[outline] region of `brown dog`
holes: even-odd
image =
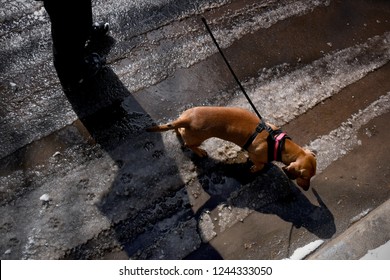
[[[175,129],[178,134],[182,137],[184,144],[196,154],[201,157],[207,156],[207,152],[199,147],[205,139],[215,137],[232,142],[242,147],[246,146],[250,159],[254,164],[251,169],[252,172],[257,172],[263,169],[264,165],[274,159],[269,156],[268,149],[272,148],[267,140],[269,133],[266,129],[261,131],[254,139],[247,143],[260,123],[260,119],[254,114],[244,109],[227,107],[196,107],[187,110],[177,119],[166,125],[154,126],[146,130],[151,132],[172,130]],[[288,138],[285,138],[284,147],[281,147],[281,161],[286,165],[283,169],[290,179],[296,179],[298,185],[305,190],[309,190],[311,177],[315,175],[316,171],[316,159],[314,154],[308,150],[303,149]],[[268,123],[268,128],[274,131],[278,128]]]

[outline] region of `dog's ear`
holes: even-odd
[[[292,180],[296,180],[297,184],[303,189],[306,191],[309,189],[310,185],[310,179],[301,178],[305,175],[305,171],[307,174],[307,170],[303,169],[298,169],[297,165],[293,163],[292,162],[289,166],[283,167],[283,169],[287,176]]]
[[[316,150],[314,150],[304,149],[304,150],[307,154],[311,154],[312,156],[316,158],[316,157],[318,153]]]

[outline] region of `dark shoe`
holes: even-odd
[[[97,22],[92,25],[91,38],[89,39],[93,41],[98,40],[107,35],[109,31],[109,23],[105,22],[106,23],[102,23],[104,22],[98,23]]]
[[[84,82],[84,81],[93,77],[94,76],[102,69],[106,62],[104,58],[102,58],[99,54],[95,53],[91,53],[91,54],[85,57],[83,62],[82,65],[81,73],[81,77],[78,82],[80,84]]]

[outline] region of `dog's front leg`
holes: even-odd
[[[250,169],[251,172],[254,173],[261,171],[264,167],[266,163],[267,162],[265,157],[264,156],[264,152],[261,150],[256,150],[255,152],[251,151],[248,152],[249,158],[253,164],[253,165]]]
[[[265,164],[263,163],[255,163],[250,169],[251,172],[254,173],[261,171],[264,168]]]

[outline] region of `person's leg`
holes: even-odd
[[[56,69],[59,79],[64,87],[74,86],[83,81],[84,79],[94,75],[102,67],[103,62],[98,54],[89,54],[85,53],[85,46],[87,41],[91,36],[93,31],[92,10],[91,0],[60,0],[52,1],[48,0],[44,2],[45,8],[49,15],[51,23],[53,46],[54,65]]]

